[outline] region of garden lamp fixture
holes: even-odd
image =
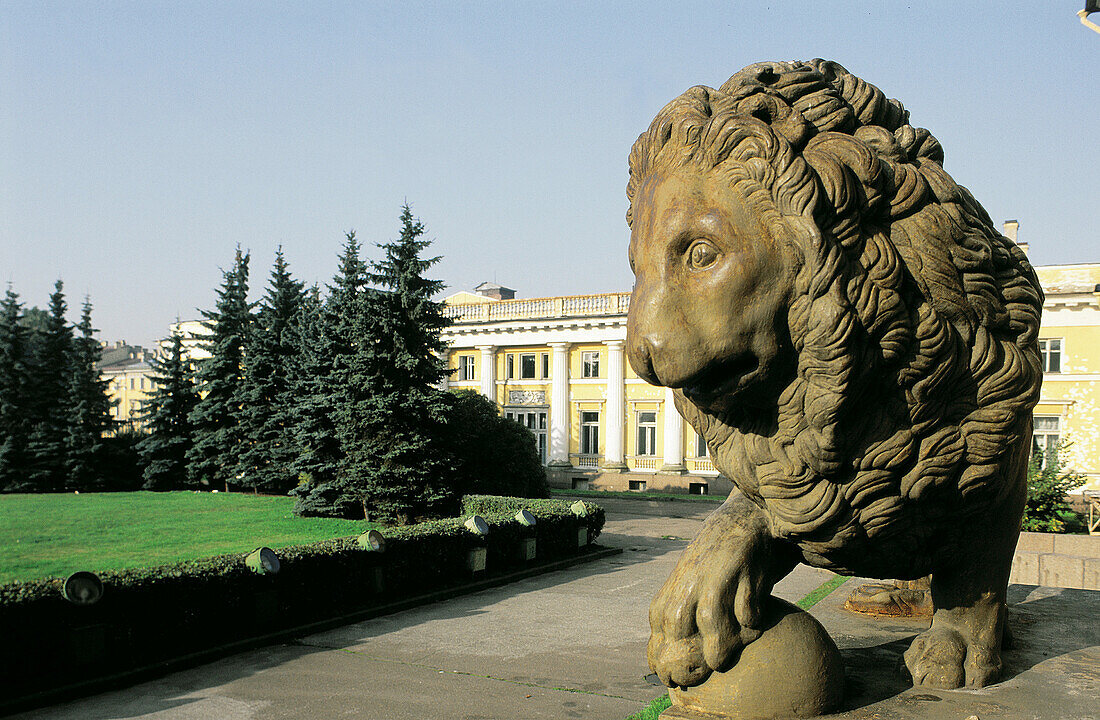
[[[86,571],[78,571],[69,576],[63,584],[62,593],[66,600],[78,606],[90,606],[99,601],[103,594],[103,583],[96,574]]]
[[[280,571],[281,565],[279,558],[273,550],[267,547],[261,547],[246,556],[245,561],[246,566],[258,574],[271,575],[277,574]]]
[[[357,541],[359,547],[365,550],[376,552],[383,552],[385,549],[385,539],[379,531],[375,530],[370,530],[358,536]]]

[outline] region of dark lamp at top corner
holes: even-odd
[[[87,606],[93,605],[101,599],[104,589],[103,584],[99,577],[92,572],[84,571],[78,571],[69,576],[65,581],[62,588],[62,593],[66,600],[76,605]]]

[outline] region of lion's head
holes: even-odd
[[[1030,435],[1030,411],[1037,400],[1042,371],[1036,345],[1042,294],[1023,252],[997,232],[981,206],[942,169],[943,149],[927,130],[912,127],[901,104],[831,61],[757,63],[738,72],[718,90],[695,86],[667,105],[635,143],[630,156],[630,260],[637,279],[630,307],[628,352],[634,370],[651,382],[673,387],[680,411],[707,440],[719,468],[770,514],[777,532],[800,542],[806,552],[824,564],[843,564],[869,537],[894,537],[907,544],[949,506],[975,513],[1021,480],[1005,470]]]

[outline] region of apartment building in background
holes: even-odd
[[[108,395],[114,403],[111,414],[119,429],[132,430],[142,426],[142,405],[147,399],[153,388],[152,369],[149,363],[152,355],[142,347],[127,344],[123,341],[117,341],[111,344],[103,343],[101,358],[97,366],[100,372],[100,377],[108,382],[107,391]]]

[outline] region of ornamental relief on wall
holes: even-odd
[[[539,390],[510,390],[508,393],[508,405],[546,405],[546,392]]]

